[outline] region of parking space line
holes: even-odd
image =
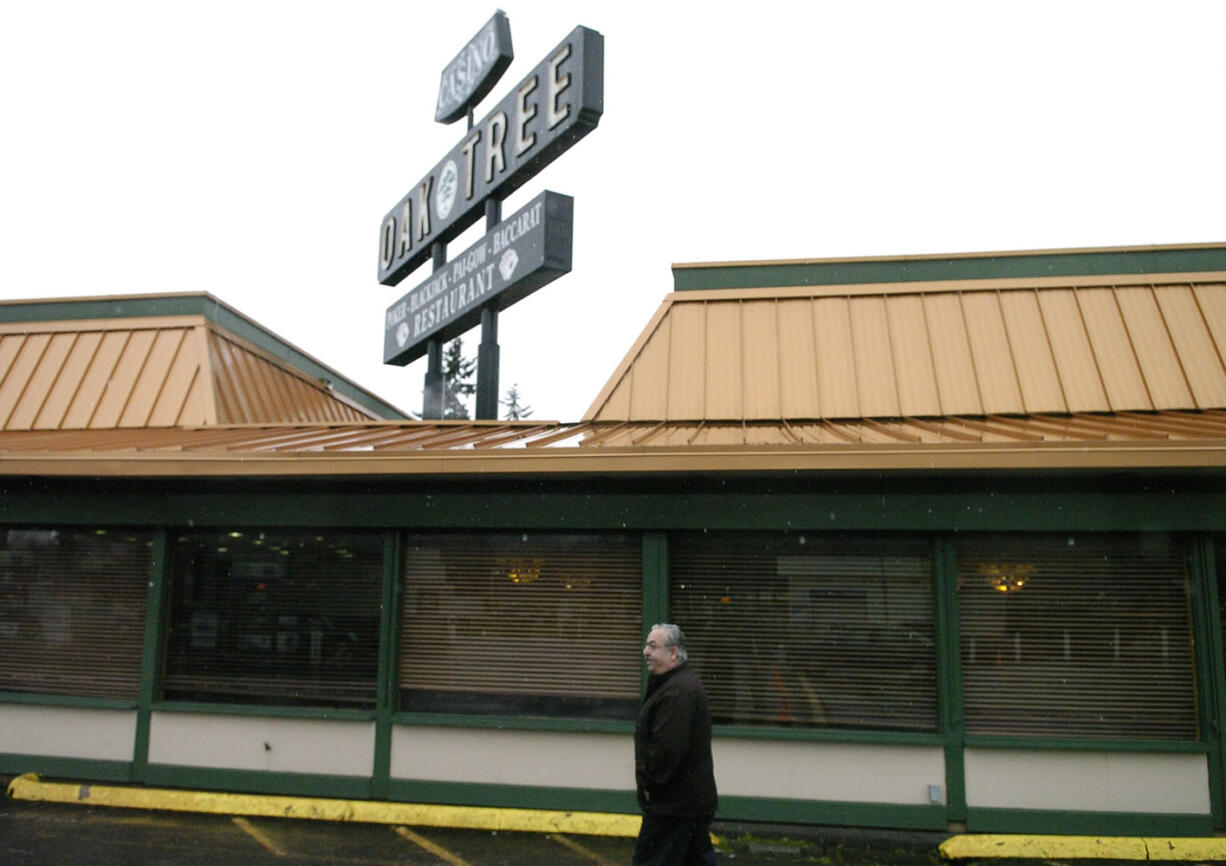
[[[445,861],[453,866],[471,866],[466,861],[439,846],[408,828],[403,826],[396,826],[395,830],[398,834],[430,853]]]
[[[620,865],[589,849],[577,842],[559,834],[551,834],[549,838],[579,854],[591,860],[600,866],[618,866]]]
[[[278,845],[269,837],[260,830],[251,824],[247,819],[240,817],[233,817],[232,822],[258,842],[263,847],[271,853],[279,857],[287,856],[287,852]]]

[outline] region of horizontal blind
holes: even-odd
[[[670,538],[671,617],[686,633],[691,656],[707,687],[714,719],[727,723],[935,730],[937,717],[931,558],[927,541],[889,537],[836,537],[811,534],[693,533]]]
[[[149,533],[107,530],[24,529],[0,531],[0,690],[75,696],[135,700],[138,696],[152,540]]]
[[[413,534],[406,543],[399,679],[403,710],[628,717],[633,714],[640,690],[641,546],[637,537],[623,534]]]
[[[1167,535],[1052,536],[992,535],[964,538],[957,544],[963,679],[967,732],[984,734],[1189,740],[1198,736],[1189,592],[1181,551]]]
[[[172,541],[170,616],[163,690],[164,699],[251,704],[368,707],[375,705],[383,561],[383,535],[374,533],[344,534],[308,531],[260,531],[244,527],[222,532],[182,532]]]

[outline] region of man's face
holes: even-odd
[[[677,647],[667,645],[667,635],[662,629],[651,630],[643,649],[643,654],[649,674],[657,675],[662,674],[676,667],[679,662],[679,655]]]

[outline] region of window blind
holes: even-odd
[[[138,697],[152,537],[148,533],[105,530],[38,529],[0,530],[0,690],[61,695],[134,700]]]
[[[626,718],[636,713],[640,687],[641,547],[638,537],[624,534],[507,533],[410,535],[405,551],[400,663],[401,708],[406,711]]]
[[[715,721],[739,724],[934,730],[937,718],[931,558],[927,541],[892,537],[839,537],[810,534],[692,533],[670,537],[671,619],[686,632],[691,658],[703,677]]]
[[[966,727],[969,733],[1017,735],[1188,740],[1198,736],[1188,585],[1181,551],[1168,535],[1051,536],[994,535],[962,539],[957,546]]]
[[[372,707],[375,701],[381,601],[383,542],[381,534],[345,534],[305,531],[262,531],[243,528],[222,532],[182,532],[172,543],[170,616],[162,697],[170,700],[340,707]]]

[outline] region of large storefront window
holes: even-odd
[[[0,690],[7,691],[134,700],[138,697],[152,537],[146,532],[97,530],[0,529]]]
[[[278,705],[306,705],[336,707],[373,707],[376,693],[383,552],[381,534],[345,534],[304,531],[261,532],[243,528],[224,532],[181,533],[172,541],[170,622],[163,692],[164,699]]]
[[[922,539],[833,537],[814,534],[692,533],[670,538],[671,617],[686,633],[693,660],[708,691],[714,720],[722,723],[931,731],[937,727],[932,565],[928,542]]]
[[[525,715],[628,719],[636,712],[640,692],[641,546],[637,536],[614,534],[515,533],[511,534],[415,534],[408,537],[404,558],[404,592],[400,664],[401,710],[416,712]]]
[[[1190,740],[1198,736],[1188,585],[1181,551],[1168,535],[1054,536],[998,535],[962,539],[957,548],[966,729],[969,733],[1046,736]]]

